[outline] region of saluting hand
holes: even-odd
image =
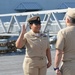
[[[21,32],[23,35],[26,33],[26,29],[24,24],[23,24]]]

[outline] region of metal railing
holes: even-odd
[[[26,27],[27,32],[29,29],[29,25],[27,21],[30,17],[37,15],[41,17],[41,27],[42,25],[41,30],[43,32],[49,32],[50,35],[56,35],[59,30],[65,27],[66,27],[64,19],[65,15],[65,12],[68,10],[66,9],[59,9],[55,10],[47,10],[43,11],[31,12],[15,13],[7,14],[0,14],[0,36],[18,36],[21,30],[21,27],[24,23]],[[21,22],[20,20],[21,18]]]

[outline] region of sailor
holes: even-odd
[[[75,75],[75,9],[73,8],[68,8],[68,10],[66,14],[66,19],[65,20],[67,27],[63,29],[62,29],[58,32],[56,46],[56,50],[55,61],[54,66],[55,64],[54,69],[56,73],[56,75]],[[62,66],[60,66],[61,61],[62,59]]]
[[[35,16],[31,17],[28,21],[28,22],[30,26],[30,31],[26,32],[25,25],[23,25],[21,33],[19,37],[16,42],[16,47],[18,48],[22,48],[25,44],[26,50],[26,52],[23,64],[24,75],[46,75],[47,67],[48,69],[51,65],[51,61],[52,63],[51,58],[50,46],[49,42],[48,37],[44,37],[41,33],[40,31],[41,27],[41,21],[39,16]]]

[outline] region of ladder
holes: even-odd
[[[57,35],[58,31],[61,29],[66,27],[65,20],[65,14],[67,10],[68,9],[59,9],[55,10],[46,10],[40,11],[30,12],[16,13],[4,14],[0,14],[0,36],[19,36],[21,29],[21,28],[24,23],[27,31],[29,30],[29,25],[27,21],[30,17],[35,16],[35,15],[40,16],[41,20],[41,31],[45,33],[49,33],[51,36],[56,35]]]

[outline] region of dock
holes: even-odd
[[[22,66],[24,57],[25,56],[24,52],[12,52],[14,53],[1,54],[0,55],[0,75],[24,75],[23,72]],[[51,67],[47,69],[47,75],[55,75],[55,73],[53,69],[54,61],[55,50],[51,50],[52,60],[52,66]]]

